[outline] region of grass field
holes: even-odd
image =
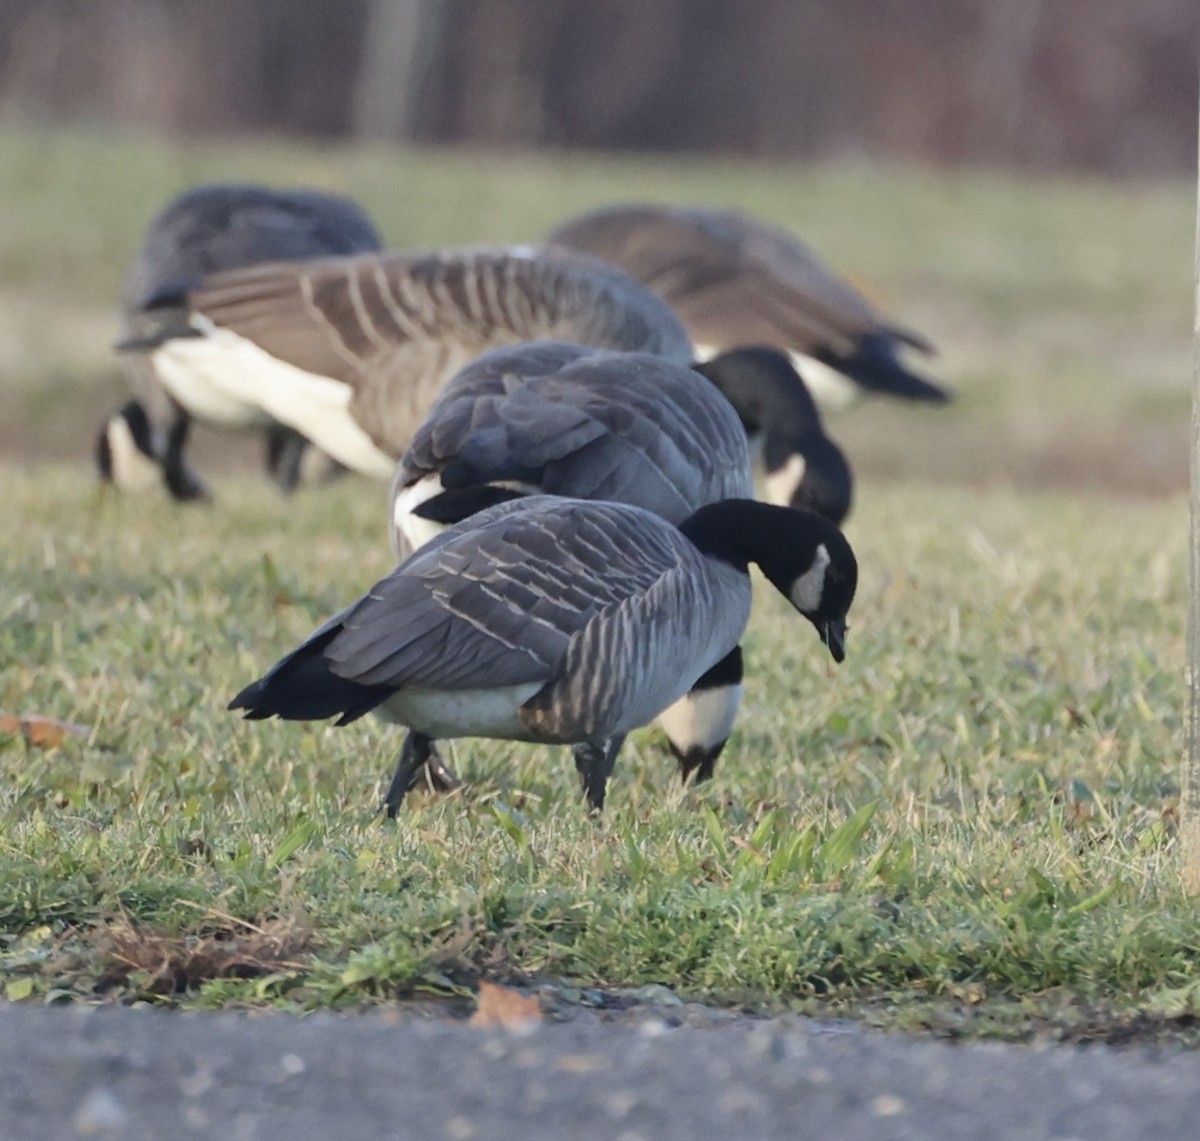
[[[86,727],[49,750],[0,736],[0,970],[8,997],[171,998],[190,1004],[350,1005],[425,992],[456,994],[476,977],[565,979],[559,993],[658,982],[715,1001],[856,1015],[878,1024],[951,1033],[1099,1037],[1188,1033],[1197,1009],[1197,907],[1181,898],[1172,844],[1182,734],[1186,505],[1179,491],[1187,433],[1190,187],[1123,188],[858,168],[741,170],[722,165],[235,146],[179,150],[132,139],[0,134],[0,389],[11,415],[0,428],[7,525],[0,540],[0,713],[49,716]],[[121,394],[105,349],[116,285],[141,225],[167,195],[192,180],[221,176],[313,181],[359,195],[396,245],[535,235],[569,211],[618,195],[736,202],[790,224],[944,348],[936,370],[962,393],[944,413],[877,404],[838,416],[833,426],[863,476],[849,531],[863,569],[846,664],[834,669],[806,625],[764,588],[751,626],[747,707],[711,786],[683,791],[654,729],[626,744],[602,824],[584,819],[569,756],[528,746],[467,742],[454,751],[468,790],[451,798],[416,797],[396,827],[374,814],[399,743],[370,721],[342,729],[242,722],[222,710],[230,695],[388,569],[382,487],[352,480],[281,503],[259,477],[223,467],[213,509],[179,510],[160,498],[99,500],[80,455],[100,413]]]

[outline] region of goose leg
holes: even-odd
[[[598,743],[584,742],[577,744],[573,750],[575,762],[590,812],[597,813],[603,808],[607,782],[613,770],[616,757],[624,740],[624,734]]]
[[[385,812],[389,819],[395,819],[405,795],[412,785],[418,769],[422,768],[433,750],[433,739],[426,735],[413,731],[406,736],[397,763],[395,771],[384,801]]]
[[[408,734],[403,744],[394,774],[384,801],[385,810],[388,818],[395,819],[406,793],[419,785],[423,776],[430,788],[436,791],[451,791],[462,784],[438,754],[433,738],[414,731]]]
[[[462,782],[454,773],[441,756],[435,745],[431,745],[428,756],[424,764],[415,770],[410,781],[409,790],[419,787],[422,781],[431,792],[450,792],[462,787]]]
[[[693,775],[697,783],[713,778],[715,765],[730,734],[741,702],[743,665],[740,645],[736,647],[698,679],[690,692],[658,717],[672,752],[678,761],[681,779],[685,784]]]
[[[308,444],[305,437],[285,425],[273,424],[266,431],[266,465],[269,473],[283,495],[288,496],[295,492],[300,482],[301,467]]]
[[[187,466],[183,456],[183,450],[190,432],[191,419],[187,413],[179,409],[167,432],[165,448],[161,460],[164,480],[170,493],[178,501],[188,501],[210,498],[210,494],[202,481]]]

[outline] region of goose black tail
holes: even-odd
[[[321,720],[337,716],[337,725],[344,725],[361,717],[381,703],[394,691],[390,687],[363,685],[337,676],[330,668],[324,650],[342,630],[340,622],[333,622],[279,662],[265,675],[239,692],[228,705],[229,710],[244,710],[246,719],[257,720],[276,717],[286,720]]]
[[[949,391],[923,378],[906,368],[897,357],[894,336],[887,333],[872,333],[859,338],[852,354],[842,354],[826,351],[815,353],[817,359],[843,373],[868,390],[907,399],[940,403],[944,403],[952,399]]]

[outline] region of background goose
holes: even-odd
[[[245,710],[248,718],[353,720],[370,711],[411,728],[385,803],[394,816],[414,773],[438,737],[472,736],[575,745],[575,759],[589,806],[598,811],[623,736],[670,706],[738,643],[750,614],[749,562],[753,562],[815,627],[837,662],[844,658],[845,619],[858,581],[854,555],[840,531],[819,516],[745,500],[728,500],[703,507],[677,528],[648,512],[625,505],[537,496],[492,507],[439,535],[232,700],[229,708]]]
[[[723,498],[749,498],[753,493],[745,432],[732,406],[715,387],[701,383],[692,371],[650,354],[603,351],[561,342],[534,342],[488,353],[457,373],[436,401],[397,466],[392,497],[393,546],[399,556],[424,543],[441,525],[458,521],[487,503],[490,491],[505,499],[523,493],[620,502],[647,509],[675,524],[703,505]]]
[[[650,355],[600,351],[559,342],[537,342],[491,352],[466,367],[444,389],[398,465],[391,496],[392,544],[398,556],[422,545],[440,530],[497,501],[537,493],[630,504],[678,525],[704,503],[753,495],[746,435],[730,402],[690,370]],[[734,725],[741,698],[742,658],[736,648],[720,668],[710,671],[661,720],[685,781],[693,771],[709,777]],[[422,775],[435,787],[453,787],[457,779],[433,751]]]
[[[887,322],[856,289],[830,271],[806,246],[788,232],[734,211],[652,205],[621,205],[602,208],[566,221],[550,234],[546,242],[597,256],[622,268],[664,298],[680,316],[702,355],[745,344],[764,344],[814,359],[836,371],[805,369],[804,378],[820,399],[834,406],[846,403],[855,391],[836,374],[840,373],[865,389],[916,400],[946,401],[947,391],[908,369],[899,358],[904,345],[928,354],[933,347],[921,336]]]
[[[380,238],[364,212],[348,199],[311,190],[276,190],[249,184],[212,184],[196,187],[178,196],[152,221],[124,282],[121,298],[123,363],[135,397],[108,419],[97,439],[96,456],[101,478],[124,489],[135,489],[151,474],[162,477],[174,497],[185,500],[206,496],[204,485],[187,466],[183,455],[192,417],[219,426],[262,426],[267,430],[267,467],[285,490],[292,490],[314,458],[306,455],[304,438],[253,408],[212,398],[185,373],[166,385],[152,354],[143,350],[147,339],[168,317],[161,307],[162,299],[197,285],[205,275],[259,263],[347,254],[381,248]]]
[[[374,255],[258,267],[207,278],[199,287],[160,294],[155,309],[160,322],[141,339],[166,387],[173,392],[190,386],[194,397],[276,419],[300,432],[348,467],[381,478],[390,478],[399,457],[445,382],[462,366],[490,349],[531,340],[564,340],[600,348],[649,352],[680,363],[689,363],[693,352],[687,334],[667,304],[619,269],[575,253],[480,249],[435,253]]]
[[[788,357],[782,351],[763,346],[745,346],[718,355],[693,367],[712,381],[736,410],[750,443],[751,452],[762,469],[766,501],[780,505],[809,509],[840,525],[849,511],[854,490],[851,467],[837,444],[826,435],[817,406]]]

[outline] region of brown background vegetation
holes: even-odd
[[[784,158],[844,157],[1096,172],[1120,176],[1178,173],[1194,168],[1200,3],[1193,0],[467,0],[0,0],[0,115],[10,120],[111,122],[185,136],[273,131],[324,137],[363,135],[446,143],[713,152]]]

